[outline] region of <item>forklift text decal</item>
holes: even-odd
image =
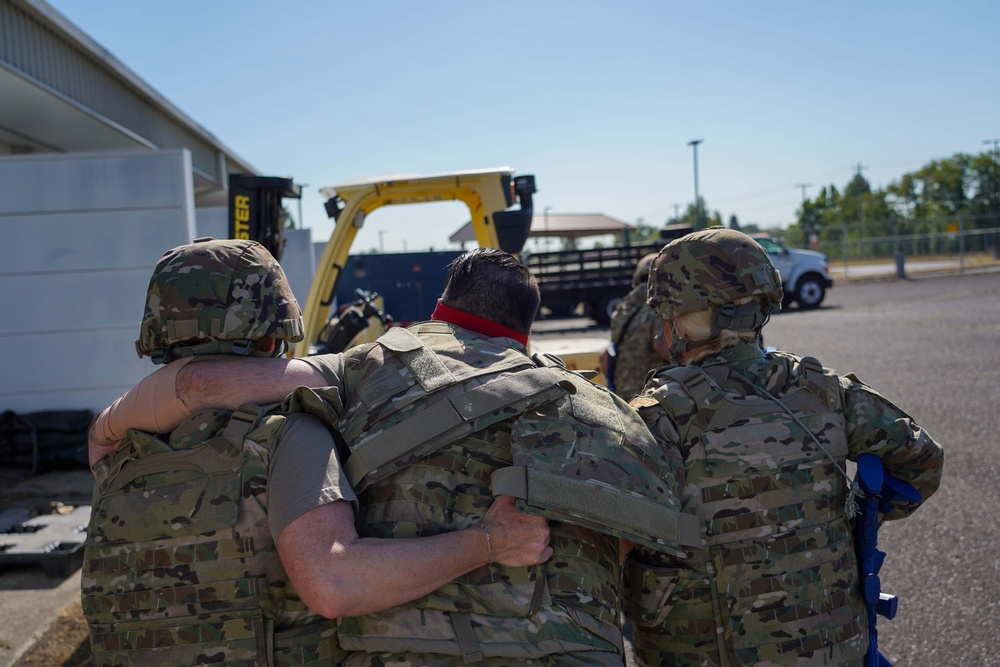
[[[244,240],[250,240],[250,235],[249,218],[250,220],[249,196],[243,195],[236,195],[234,201],[235,232],[234,238]]]

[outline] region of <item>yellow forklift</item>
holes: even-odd
[[[305,339],[292,348],[292,355],[299,357],[322,351],[336,352],[348,346],[376,338],[392,323],[377,301],[365,294],[348,309],[330,315],[354,239],[370,214],[382,206],[452,201],[461,201],[468,207],[477,242],[480,247],[497,247],[516,255],[521,251],[529,234],[533,210],[532,196],[537,192],[534,175],[517,175],[509,166],[489,169],[458,171],[432,175],[370,178],[321,188],[327,214],[336,224],[318,265],[304,310]],[[250,238],[261,241],[280,262],[283,243],[280,203],[282,197],[297,198],[301,193],[291,179],[242,175],[230,175],[229,233],[232,238]],[[558,346],[554,350],[572,368],[579,370],[597,370],[600,349]],[[549,351],[533,344],[535,351]]]

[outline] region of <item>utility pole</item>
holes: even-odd
[[[802,222],[803,232],[802,248],[809,248],[809,240],[810,228],[807,211],[805,207],[806,197],[806,188],[811,187],[811,184],[805,183],[799,183],[795,187],[801,188],[802,198],[802,204],[803,218]]]
[[[675,203],[674,205],[673,203],[674,211],[675,211],[674,222],[677,223],[680,221],[679,216],[679,208],[680,204]]]
[[[696,221],[695,230],[702,229],[702,220],[700,199],[698,177],[698,145],[704,141],[701,139],[688,141],[688,145],[693,147],[694,167],[694,183],[695,201]]]

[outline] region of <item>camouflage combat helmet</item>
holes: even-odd
[[[780,277],[765,250],[755,241],[743,233],[716,225],[687,235],[668,243],[660,252],[652,265],[646,302],[665,319],[670,320],[688,313],[711,311],[711,332],[708,338],[696,341],[682,339],[676,328],[672,328],[671,360],[677,364],[683,352],[715,340],[723,330],[742,332],[759,332],[772,312],[780,307],[783,292]],[[749,297],[757,297],[748,303],[736,305],[737,301]]]
[[[254,241],[199,239],[192,243],[166,251],[155,267],[148,289],[145,309],[136,346],[139,357],[149,355],[156,364],[195,354],[256,354],[253,342],[272,337],[280,341],[297,342],[304,338],[301,312],[280,265],[262,245]]]
[[[657,253],[651,253],[642,257],[639,261],[634,272],[632,282],[632,287],[634,288],[647,281],[649,277],[653,261],[657,258]]]
[[[683,314],[707,310],[713,306],[725,306],[745,297],[758,296],[766,312],[771,312],[773,303],[781,304],[782,296],[781,280],[766,251],[753,239],[739,231],[714,226],[686,235],[669,243],[660,252],[652,265],[647,303],[666,319],[672,319]]]

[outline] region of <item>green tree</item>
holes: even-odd
[[[1000,226],[1000,167],[993,152],[988,152],[972,157],[968,163],[968,173],[967,180],[972,194],[969,203],[969,209],[975,220],[977,227],[995,227]]]
[[[644,218],[640,217],[635,221],[635,229],[629,232],[630,243],[644,243],[659,240],[659,229],[655,226],[646,224]]]
[[[718,211],[709,212],[705,203],[704,198],[699,196],[700,210],[694,203],[689,204],[680,217],[671,223],[684,224],[690,225],[695,231],[710,226],[719,226],[723,225],[723,221],[722,214]]]
[[[282,222],[282,227],[285,229],[295,229],[295,221],[291,213],[286,206],[282,206],[280,210],[280,218]]]

